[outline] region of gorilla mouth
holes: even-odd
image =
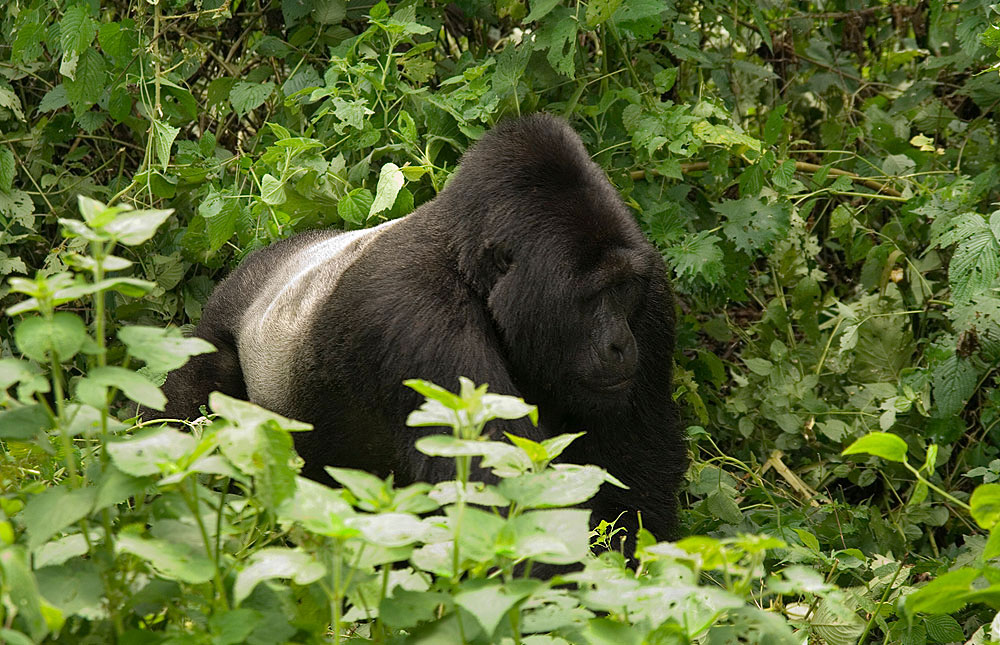
[[[611,382],[600,382],[591,384],[591,389],[602,392],[619,392],[628,388],[632,382],[632,378],[625,378],[620,380]]]

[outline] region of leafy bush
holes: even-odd
[[[335,0],[122,2],[11,0],[0,18],[0,273],[4,275],[0,415],[0,607],[3,639],[141,640],[281,641],[335,639],[549,642],[730,642],[809,637],[826,643],[998,641],[995,503],[1000,446],[1000,228],[996,122],[999,19],[989,3],[685,3],[663,0],[401,2],[394,5]],[[662,251],[680,297],[676,386],[695,453],[687,494],[687,540],[669,546],[642,535],[641,575],[630,574],[612,552],[587,560],[580,520],[567,528],[574,562],[587,561],[575,587],[533,580],[514,564],[529,555],[510,533],[465,536],[475,557],[427,572],[410,555],[447,542],[460,500],[419,486],[406,493],[355,473],[340,492],[297,480],[288,432],[299,425],[220,398],[214,421],[190,434],[130,426],[131,400],[158,407],[157,377],[204,348],[175,329],[196,321],[215,281],[253,249],[312,227],[358,228],[402,215],[436,195],[466,147],[499,118],[540,108],[570,119]],[[386,545],[387,533],[355,527],[396,512],[425,530]],[[286,510],[303,499],[330,505],[329,524],[305,526]],[[503,517],[469,505],[463,511],[506,528],[541,510],[526,504]],[[533,464],[502,481],[561,472]],[[475,449],[539,456],[537,446],[487,447]],[[593,541],[614,547],[614,528],[605,525]],[[591,484],[597,472],[568,469]]]

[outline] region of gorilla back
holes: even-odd
[[[464,155],[456,173],[439,196],[410,215],[365,231],[305,233],[254,253],[213,292],[194,334],[215,344],[218,353],[197,356],[166,379],[167,417],[194,417],[212,390],[251,400],[278,413],[314,424],[314,432],[295,434],[307,477],[325,480],[324,465],[362,468],[383,476],[394,472],[398,482],[445,480],[453,475],[452,460],[428,458],[412,449],[418,432],[405,426],[406,415],[420,403],[419,396],[400,383],[416,376],[453,388],[459,375],[490,385],[491,391],[519,396],[540,406],[539,428],[525,421],[502,422],[504,430],[539,440],[564,432],[587,431],[564,455],[569,462],[600,464],[628,485],[628,491],[606,486],[590,504],[598,518],[612,520],[627,511],[622,521],[633,536],[639,510],[645,527],[661,538],[673,536],[676,526],[676,493],[688,462],[670,389],[674,337],[673,303],[662,260],[573,130],[557,118],[538,114],[500,124]],[[498,421],[488,432],[499,437]]]

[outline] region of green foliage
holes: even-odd
[[[1000,14],[985,3],[682,3],[660,0],[359,3],[352,0],[153,2],[12,0],[0,18],[0,271],[5,319],[0,322],[0,640],[112,641],[299,642],[350,638],[383,642],[786,642],[790,635],[830,643],[998,643],[996,484],[1000,475],[1000,227],[996,120]],[[661,251],[680,298],[676,390],[696,455],[685,496],[687,540],[670,546],[640,534],[640,575],[624,570],[617,556],[586,557],[588,521],[571,505],[618,480],[596,468],[552,462],[571,440],[487,442],[478,437],[486,418],[532,413],[531,408],[466,384],[458,394],[414,382],[428,400],[413,422],[456,427],[457,435],[424,437],[420,449],[456,461],[465,477],[477,459],[500,478],[496,486],[407,486],[342,469],[330,472],[342,490],[299,479],[289,433],[303,427],[234,400],[212,399],[212,420],[192,433],[134,424],[135,403],[160,408],[159,377],[208,347],[174,328],[196,322],[212,286],[249,252],[300,231],[322,227],[357,229],[402,216],[438,194],[466,148],[501,118],[542,109],[570,119]],[[586,562],[573,587],[531,579],[516,563]],[[613,551],[621,536],[611,518],[603,518],[589,541]]]

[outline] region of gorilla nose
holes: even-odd
[[[631,377],[635,372],[637,360],[637,351],[635,341],[631,334],[612,339],[604,345],[604,350],[601,354],[601,358],[607,370],[624,378]]]

